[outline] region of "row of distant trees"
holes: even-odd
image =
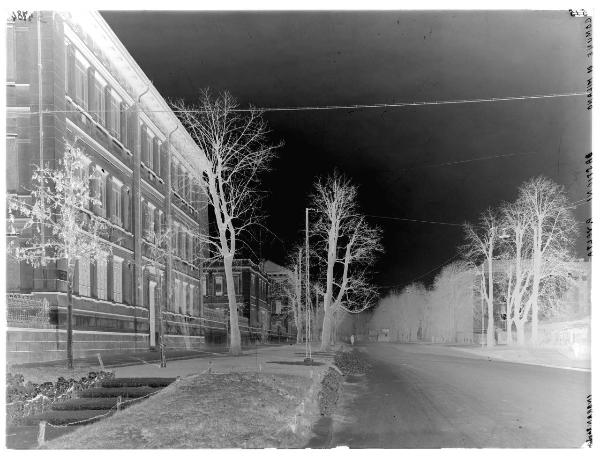
[[[467,336],[466,330],[472,329],[473,321],[466,308],[472,308],[472,294],[473,274],[467,263],[463,261],[457,261],[443,267],[436,277],[430,287],[426,287],[423,283],[415,282],[398,291],[394,291],[381,299],[371,318],[369,324],[370,328],[386,328],[389,332],[388,337],[393,341],[408,342],[422,340],[437,342],[449,342],[460,341]]]
[[[476,223],[464,225],[465,240],[459,251],[462,259],[444,267],[429,288],[419,283],[411,284],[400,292],[394,292],[381,300],[373,316],[372,326],[390,329],[392,338],[406,341],[420,339],[460,340],[461,324],[472,328],[473,322],[461,322],[463,315],[473,316],[473,291],[477,292],[487,307],[487,345],[495,345],[494,305],[502,304],[505,317],[508,344],[514,344],[513,328],[516,334],[516,344],[526,344],[525,328],[528,323],[531,327],[530,344],[538,343],[538,325],[541,315],[559,316],[567,311],[563,305],[564,295],[579,273],[575,269],[573,247],[577,234],[577,224],[572,214],[573,205],[568,200],[564,187],[543,176],[528,179],[519,187],[516,199],[485,210]]]

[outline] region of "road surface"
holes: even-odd
[[[502,362],[463,353],[448,347],[421,345],[373,344],[365,348],[373,368],[366,376],[349,378],[339,405],[328,432],[320,439],[311,441],[310,447],[393,448],[493,447],[534,448],[580,447],[585,443],[587,396],[591,388],[590,373],[514,363]]]

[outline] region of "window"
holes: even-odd
[[[189,289],[189,313],[190,315],[194,315],[194,298],[195,286],[190,284]]]
[[[154,236],[156,232],[155,227],[155,220],[154,215],[155,209],[154,205],[148,203],[147,207],[146,222],[145,228],[146,226],[147,228],[148,237],[150,240],[154,240]]]
[[[105,125],[105,114],[106,110],[105,97],[105,87],[104,83],[96,79],[94,83],[94,98],[95,106],[91,107],[92,113],[94,117],[103,125]]]
[[[110,99],[110,110],[111,114],[109,118],[110,122],[109,129],[111,133],[116,139],[120,139],[121,122],[120,115],[120,106],[121,100],[117,97],[115,92],[111,90]]]
[[[254,274],[251,273],[251,287],[250,294],[252,297],[256,293],[255,290],[256,279]]]
[[[75,98],[78,104],[83,107],[87,108],[88,93],[87,70],[86,66],[80,61],[76,59],[75,66],[75,73],[74,77],[75,81]]]
[[[112,214],[111,220],[121,226],[122,226],[122,218],[121,183],[118,181],[113,179],[113,185],[111,188]]]
[[[160,210],[158,210],[157,220],[157,224],[156,231],[157,237],[161,237],[163,233],[164,228],[163,225],[163,212]]]
[[[146,130],[146,134],[145,138],[146,144],[145,148],[146,152],[146,164],[152,171],[153,167],[153,137],[149,130]]]
[[[97,295],[99,299],[107,300],[107,261],[104,259],[97,259]]]
[[[120,303],[122,302],[122,267],[123,259],[117,256],[113,256],[113,301]]]
[[[181,299],[182,297],[181,304],[181,311],[182,313],[186,313],[188,312],[188,308],[187,293],[188,285],[186,282],[182,282],[181,285]]]
[[[7,55],[6,53],[7,61],[7,81],[12,82],[16,80],[16,74],[15,70],[16,66],[15,51],[15,29],[14,24],[7,24]]]
[[[222,296],[223,294],[223,277],[218,275],[214,277],[215,281],[215,295],[218,296]]]
[[[191,233],[188,233],[188,242],[187,246],[188,252],[188,260],[191,262],[195,261],[194,260],[193,245],[194,241],[193,237]]]
[[[180,280],[176,279],[175,282],[175,302],[174,311],[179,312],[180,308],[181,299],[180,294]]]
[[[281,314],[281,310],[282,304],[281,300],[276,300],[275,303],[275,313],[277,314]]]
[[[106,176],[104,172],[98,167],[96,170],[95,187],[95,197],[98,201],[96,204],[96,208],[99,214],[106,216],[106,211],[105,213],[106,205]]]
[[[78,264],[79,262],[79,296],[90,296],[90,260],[87,258],[80,258]]]
[[[202,276],[201,281],[201,291],[203,296],[207,296],[207,278],[206,276]]]
[[[7,164],[13,164],[15,167],[15,169],[19,169],[19,165],[18,148],[16,138],[17,136],[7,135],[6,140],[6,156]],[[7,175],[6,188],[8,191],[13,190],[18,190],[20,186],[19,183],[19,173],[12,172],[8,172]]]
[[[236,295],[242,293],[240,292],[241,288],[241,277],[239,274],[235,274],[237,275],[234,275],[234,283],[235,291]]]
[[[128,231],[130,228],[130,193],[129,189],[124,187],[122,190],[123,200],[122,210],[123,218],[123,225]]]

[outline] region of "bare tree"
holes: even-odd
[[[312,199],[312,205],[319,215],[312,234],[316,241],[317,258],[326,268],[325,278],[324,315],[321,342],[321,350],[326,350],[329,346],[332,336],[334,313],[339,310],[352,313],[359,313],[373,305],[376,297],[375,289],[369,283],[367,274],[377,255],[382,250],[380,229],[369,225],[363,216],[358,213],[357,196],[357,187],[351,184],[349,180],[337,174],[317,181]]]
[[[537,344],[538,330],[540,285],[544,277],[550,276],[554,273],[560,275],[566,265],[564,261],[569,259],[569,251],[575,240],[577,225],[572,215],[564,187],[543,176],[539,176],[526,181],[519,189],[519,198],[520,204],[530,219],[532,270],[531,314],[532,312],[531,344]]]
[[[297,331],[296,336],[296,343],[302,343],[302,332],[304,328],[304,317],[302,304],[303,284],[302,278],[303,274],[302,266],[303,248],[299,246],[292,250],[287,269],[287,277],[283,286],[283,293],[287,300],[284,311],[292,318]]]
[[[465,234],[465,244],[461,247],[465,259],[473,266],[479,269],[480,283],[480,293],[485,299],[487,306],[488,315],[487,328],[487,345],[490,347],[495,344],[493,307],[494,303],[494,262],[497,258],[498,229],[500,224],[497,216],[490,207],[481,214],[477,224],[474,226],[470,224],[465,224],[464,228]]]
[[[202,90],[197,104],[189,106],[182,101],[173,103],[173,108],[183,125],[205,154],[206,160],[200,182],[206,193],[208,204],[213,210],[217,233],[214,237],[211,233],[198,233],[197,238],[205,247],[214,249],[224,264],[229,305],[230,333],[230,353],[238,355],[241,351],[241,338],[238,321],[238,313],[232,267],[238,244],[243,242],[243,234],[261,222],[261,216],[258,210],[263,194],[258,187],[260,175],[269,169],[269,164],[274,157],[276,147],[267,142],[268,129],[260,110],[252,108],[245,111],[240,110],[236,101],[227,91],[216,97],[212,96],[209,90]]]
[[[90,210],[93,206],[100,206],[102,201],[90,193],[90,181],[100,176],[88,173],[88,161],[81,150],[66,143],[63,157],[57,168],[52,168],[47,165],[43,168],[35,167],[33,173],[31,194],[27,196],[9,195],[8,202],[10,231],[12,235],[23,235],[22,239],[9,241],[7,253],[20,262],[24,261],[35,268],[44,267],[52,262],[64,263],[66,269],[67,301],[67,368],[73,368],[73,326],[72,322],[73,306],[73,281],[76,264],[81,261],[105,260],[110,253],[110,246],[100,237],[107,232],[107,224]]]
[[[563,188],[545,177],[537,177],[525,182],[519,189],[519,195],[515,203],[505,203],[502,207],[502,239],[501,248],[504,267],[502,287],[507,309],[507,321],[508,342],[512,343],[512,321],[517,329],[517,343],[521,345],[525,343],[525,326],[531,314],[531,343],[536,345],[540,303],[555,303],[559,300],[561,291],[570,280],[572,256],[571,249],[576,234],[576,223],[570,211],[570,207]]]

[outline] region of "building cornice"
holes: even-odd
[[[140,110],[145,112],[154,122],[160,131],[172,131],[176,125],[180,127],[172,136],[179,153],[182,154],[197,176],[201,175],[202,171],[207,165],[207,160],[205,155],[182,125],[169,106],[108,25],[98,12],[94,11],[72,10],[74,11],[60,13],[67,22],[72,22],[78,25],[102,51],[109,61],[118,67],[119,74],[131,87],[131,91],[135,94],[141,94],[149,88],[149,92],[142,98]]]

